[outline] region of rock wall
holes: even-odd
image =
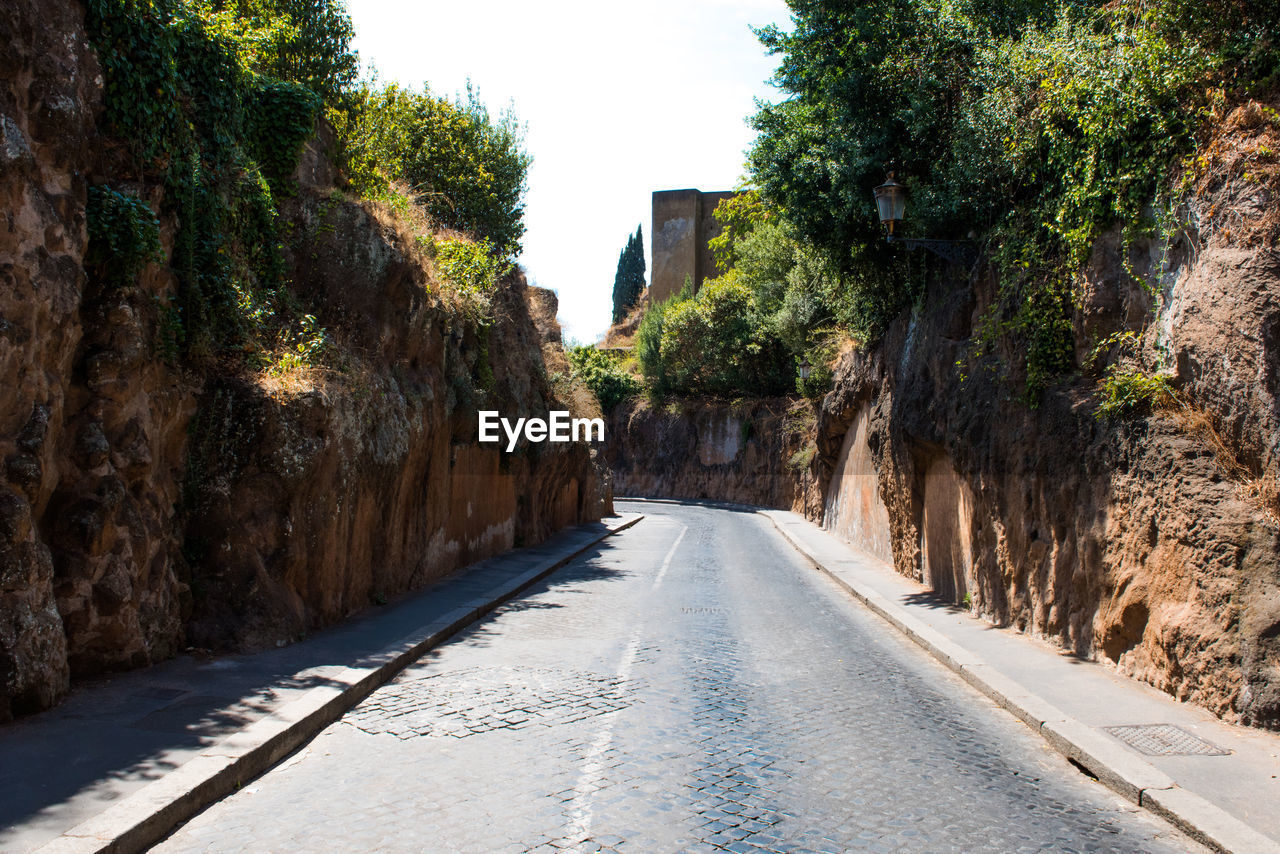
[[[888,511],[880,495],[880,487],[868,441],[870,410],[865,406],[858,410],[853,422],[847,429],[827,487],[821,518],[822,526],[847,542],[887,562],[893,561]]]
[[[1234,721],[1280,728],[1280,539],[1274,496],[1277,433],[1274,342],[1280,322],[1280,254],[1268,248],[1241,249],[1203,236],[1196,252],[1184,246],[1167,255],[1154,245],[1135,246],[1126,261],[1157,293],[1129,277],[1117,238],[1105,239],[1094,252],[1074,327],[1079,361],[1107,334],[1127,328],[1143,334],[1149,363],[1166,363],[1183,403],[1126,419],[1099,419],[1096,373],[1065,379],[1046,393],[1037,409],[1022,403],[997,368],[1017,358],[1009,352],[974,361],[967,350],[972,329],[994,297],[995,284],[987,270],[968,283],[944,278],[932,282],[921,309],[893,325],[876,348],[846,355],[818,420],[819,434],[853,436],[847,459],[870,459],[876,473],[895,569],[993,622],[1053,640],[1078,655],[1111,663],[1121,671]],[[841,503],[865,492],[866,463],[837,464],[826,494],[828,517],[846,518]],[[873,527],[880,513],[864,510],[852,516]]]
[[[86,244],[84,210],[88,182],[78,167],[88,159],[92,138],[96,69],[84,41],[79,11],[61,3],[45,11],[48,26],[35,27],[36,4],[15,2],[0,8],[0,164],[0,192],[5,216],[0,225],[0,453],[3,457],[5,486],[0,489],[0,686],[0,716],[45,707],[66,689],[68,683],[67,642],[54,593],[55,573],[50,537],[40,528],[61,477],[62,464],[77,460],[89,464],[98,453],[89,434],[79,443],[70,424],[78,409],[68,382],[83,336],[80,313],[85,280],[82,265]],[[68,512],[63,528],[78,524]]]
[[[47,707],[65,693],[74,677],[153,663],[190,646],[241,650],[286,641],[511,546],[537,542],[558,528],[607,513],[610,497],[590,450],[581,446],[523,446],[510,456],[474,443],[477,406],[535,415],[562,406],[548,380],[542,351],[559,330],[535,328],[525,300],[531,295],[519,273],[501,283],[488,332],[463,319],[445,300],[412,233],[385,210],[344,197],[320,140],[312,143],[298,171],[299,190],[282,211],[293,297],[333,335],[337,368],[273,376],[222,363],[185,364],[162,351],[162,310],[177,287],[169,269],[152,263],[133,287],[106,289],[85,273],[87,187],[98,182],[124,185],[163,211],[161,190],[130,174],[116,144],[97,126],[102,82],[78,3],[16,0],[0,9],[0,191],[6,217],[0,224],[0,587],[0,721]],[[161,233],[167,258],[177,223],[162,218]]]
[[[317,375],[302,387],[278,388],[268,382],[236,376],[208,385],[200,398],[185,481],[191,497],[184,538],[191,576],[199,581],[186,639],[197,647],[252,647],[291,639],[388,597],[422,586],[459,567],[518,545],[534,544],[565,525],[599,518],[610,509],[607,480],[599,480],[590,450],[581,445],[521,445],[511,455],[476,442],[478,406],[531,415],[572,406],[555,398],[542,365],[543,336],[559,336],[549,325],[541,334],[530,317],[529,302],[545,303],[548,294],[527,288],[521,275],[511,275],[495,297],[495,322],[485,341],[473,326],[457,323],[428,296],[428,266],[391,219],[316,188],[287,206],[298,239],[291,255],[300,297],[323,309],[353,363],[343,373]],[[482,361],[489,362],[494,378],[487,389],[477,381]]]
[[[821,506],[821,495],[809,468],[816,451],[812,444],[813,408],[807,401],[759,400],[741,404],[699,400],[673,400],[659,407],[641,398],[621,403],[610,416],[603,458],[612,473],[614,493],[621,496],[716,500],[812,512]]]

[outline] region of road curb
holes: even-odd
[[[989,698],[1040,734],[1049,745],[1120,795],[1164,819],[1195,840],[1223,854],[1280,854],[1280,844],[1194,793],[1177,785],[1168,775],[1085,724],[1073,718],[920,621],[880,593],[832,570],[815,551],[788,530],[787,525],[769,510],[758,510],[800,554],[847,592]]]
[[[312,689],[258,721],[218,742],[187,762],[35,850],[40,854],[130,854],[146,850],[200,810],[232,793],[279,762],[427,652],[612,535],[628,529],[646,517],[637,514],[566,554],[551,558],[428,623],[374,657],[380,663],[367,667],[348,667],[326,678],[331,683]]]

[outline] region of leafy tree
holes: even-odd
[[[732,270],[738,281],[751,289],[756,310],[771,334],[775,335],[793,354],[804,352],[813,329],[836,319],[833,307],[842,304],[841,280],[823,252],[795,236],[794,229],[777,212],[766,205],[756,190],[749,189],[719,203],[714,213],[725,228],[710,244],[720,266]]]
[[[334,103],[354,85],[359,69],[358,55],[349,48],[355,32],[343,0],[231,0],[215,3],[215,10],[227,7],[248,27],[242,39],[251,56],[251,65],[259,72],[281,80],[301,83],[323,97],[327,103]]]
[[[629,237],[626,245],[620,254],[613,289],[613,323],[621,320],[636,303],[645,286],[646,265],[644,255],[642,231],[639,225],[635,234]]]
[[[749,176],[764,203],[777,211],[798,243],[823,254],[840,280],[832,313],[855,330],[873,334],[913,301],[922,280],[884,240],[870,192],[892,168],[912,196],[907,236],[961,237],[972,230],[985,240],[1001,274],[1001,293],[984,326],[990,339],[1006,338],[1026,354],[1019,370],[1031,401],[1054,375],[1069,367],[1073,277],[1098,235],[1120,223],[1130,237],[1152,228],[1151,208],[1170,187],[1169,175],[1191,148],[1213,86],[1263,86],[1276,78],[1278,5],[1229,0],[873,0],[854,4],[821,0],[794,0],[792,32],[770,27],[758,32],[764,44],[781,58],[776,80],[789,98],[761,106],[752,121],[759,134],[749,157]]]
[[[737,263],[739,255],[739,243],[751,232],[775,219],[779,213],[767,205],[756,188],[747,188],[719,201],[714,211],[714,215],[721,226],[721,233],[709,241],[708,245],[716,265],[720,270],[728,270]]]

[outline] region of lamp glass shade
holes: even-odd
[[[877,205],[879,217],[882,223],[890,223],[902,220],[905,212],[905,187],[896,182],[891,175],[886,182],[874,189],[874,194]]]
[[[811,366],[807,359],[806,359],[799,364],[799,375],[801,380],[806,380],[810,377]]]

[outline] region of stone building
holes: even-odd
[[[730,191],[702,192],[696,189],[654,191],[652,200],[650,301],[659,301],[679,292],[688,275],[697,289],[706,278],[713,278],[722,272],[716,266],[706,243],[723,230],[713,214],[715,208],[722,199],[735,195]]]

